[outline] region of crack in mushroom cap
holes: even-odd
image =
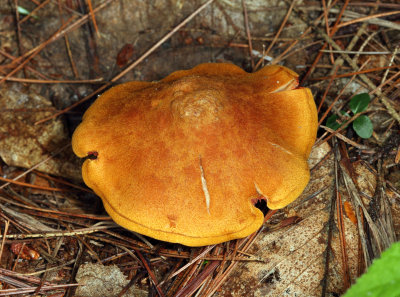
[[[266,199],[268,207],[272,209],[282,208],[297,198],[302,192],[309,180],[309,169],[306,161],[316,137],[317,125],[317,112],[310,90],[306,88],[298,88],[298,74],[282,66],[268,66],[254,73],[248,73],[231,64],[202,64],[192,69],[174,72],[159,82],[130,82],[113,87],[98,98],[85,114],[72,139],[73,150],[80,157],[85,157],[90,152],[97,152],[97,159],[84,161],[82,172],[85,183],[102,198],[105,208],[115,222],[128,229],[158,239],[193,246],[207,245],[244,237],[256,231],[263,223],[263,213],[250,202],[261,193]]]

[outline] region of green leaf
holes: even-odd
[[[17,6],[18,13],[22,15],[29,15],[30,13],[31,12],[26,9],[20,6]],[[34,15],[32,15],[33,18],[38,19],[38,17]]]
[[[353,128],[357,134],[359,136],[366,139],[372,136],[373,128],[373,126],[371,121],[366,115],[362,115],[360,116],[354,120],[353,124]]]
[[[355,95],[355,96],[351,98],[349,105],[351,110],[354,114],[356,114],[365,110],[370,102],[370,97],[368,93],[360,93],[362,94]]]
[[[26,9],[20,6],[17,6],[18,13],[24,15],[28,15],[30,12]]]
[[[400,243],[393,243],[391,247],[382,253],[381,258],[375,260],[366,273],[361,276],[356,282],[342,297],[359,297],[363,296],[374,297],[396,297],[400,296]]]
[[[326,126],[334,130],[336,130],[342,125],[336,120],[338,120],[338,116],[334,114],[329,117],[328,117],[326,122]]]

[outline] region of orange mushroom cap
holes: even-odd
[[[72,139],[73,150],[81,158],[95,151],[97,159],[86,159],[82,170],[84,182],[102,198],[105,208],[116,223],[130,230],[161,240],[192,246],[207,245],[244,237],[256,231],[263,224],[263,213],[253,205],[252,200],[260,195],[264,196],[270,209],[282,208],[297,198],[302,192],[309,180],[309,169],[306,161],[316,137],[317,125],[316,107],[310,89],[298,87],[298,74],[282,66],[268,66],[254,73],[248,73],[231,64],[202,64],[192,69],[175,72],[158,82],[128,82],[112,88],[99,97],[84,115],[83,121],[76,130]]]

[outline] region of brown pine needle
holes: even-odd
[[[94,10],[93,12],[92,2],[91,0],[87,0],[87,5],[88,3],[89,10],[92,20],[93,25],[96,33],[99,38],[100,36],[96,20]]]
[[[95,84],[104,83],[104,82],[103,78],[99,78],[83,80],[58,80],[38,79],[20,78],[14,77],[0,76],[0,80],[3,79],[7,81],[19,82],[23,83],[42,84]]]
[[[354,19],[350,21],[344,22],[338,25],[338,28],[344,27],[346,26],[360,22],[362,22],[371,19],[387,16],[398,14],[400,14],[400,10],[396,11],[388,12],[385,13],[381,13],[373,15],[362,17],[355,19]]]
[[[368,73],[380,71],[387,69],[398,68],[400,68],[400,65],[394,65],[390,66],[380,67],[362,70],[355,72],[346,73],[342,74],[327,76],[323,77],[313,78],[310,80],[316,80],[314,81],[333,79],[342,78],[351,76],[355,75]]]
[[[22,182],[19,182],[14,180],[1,177],[0,176],[0,181],[8,182],[8,183],[22,186],[37,189],[50,191],[63,192],[67,191],[66,189],[56,188],[41,186],[36,185]]]

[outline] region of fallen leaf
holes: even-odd
[[[23,259],[28,260],[37,260],[40,256],[40,254],[35,250],[31,248],[27,245],[22,243],[12,243],[10,248],[13,253]]]
[[[132,44],[125,44],[119,52],[117,56],[116,63],[119,67],[121,67],[125,66],[132,57],[134,52],[134,48]]]
[[[354,211],[352,206],[350,202],[346,201],[344,203],[344,209],[347,216],[351,221],[353,224],[357,225],[357,219]]]

